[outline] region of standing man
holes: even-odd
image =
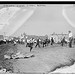
[[[51,45],[55,44],[54,43],[54,39],[55,38],[51,37]]]
[[[54,43],[54,37],[52,33],[50,40],[51,41],[51,45],[55,44]]]
[[[38,46],[40,49],[40,39],[38,37],[37,42],[35,48]]]
[[[71,31],[68,31],[69,41],[69,46],[71,49],[72,46],[73,36]]]

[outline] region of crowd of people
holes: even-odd
[[[73,35],[71,31],[68,31],[68,38],[67,40],[65,36],[63,37],[62,38],[60,42],[59,43],[59,39],[58,42],[55,42],[55,38],[53,36],[49,37],[48,36],[44,36],[45,38],[44,39],[40,37],[36,38],[32,37],[33,38],[28,38],[28,36],[25,37],[25,36],[20,37],[22,38],[14,37],[10,39],[8,39],[0,40],[0,45],[9,44],[13,44],[15,46],[18,44],[26,45],[25,46],[30,48],[30,53],[33,49],[34,48],[38,48],[36,47],[41,48],[42,46],[42,48],[46,47],[50,45],[53,46],[54,44],[58,44],[63,47],[65,44],[68,44],[69,48],[72,48],[73,46],[73,42],[75,46],[75,37],[74,39]],[[24,58],[22,59],[27,58],[31,58],[35,56],[36,55],[32,54],[27,55],[20,52],[17,52],[17,53],[10,55],[6,54],[4,55],[4,59],[8,59],[6,60],[11,59],[21,59]],[[12,73],[12,70],[7,70],[7,69],[2,67],[1,69],[0,67],[0,73]]]
[[[47,36],[43,39],[39,37],[37,39],[33,38],[28,39],[27,35],[25,38],[25,36],[20,38],[16,37],[16,38],[17,39],[13,38],[9,40],[10,39],[6,40],[8,39],[0,40],[0,45],[3,44],[7,44],[11,43],[15,46],[17,44],[25,44],[25,46],[30,48],[30,52],[33,48],[33,47],[37,48],[38,46],[40,49],[42,45],[43,48],[49,45],[50,44],[51,45],[55,44],[55,41],[53,36],[49,37]],[[71,31],[68,31],[68,40],[66,40],[65,36],[62,38],[60,42],[61,46],[64,46],[64,44],[68,44],[69,47],[72,48],[72,44],[73,40],[75,45],[75,37],[74,39],[73,35]],[[57,43],[58,43],[58,42],[57,41]]]
[[[44,48],[48,46],[53,46],[54,48],[54,45],[58,44],[58,45],[63,47],[66,43],[70,49],[71,48],[73,47],[73,43],[75,46],[75,37],[74,39],[73,35],[71,31],[68,31],[68,35],[67,33],[68,37],[66,40],[66,36],[62,36],[62,40],[61,38],[59,42],[59,39],[56,43],[55,38],[53,35],[51,37],[45,36],[43,36],[44,38],[37,36],[37,38],[34,37],[28,38],[27,34],[26,36],[18,37],[13,37],[10,39],[8,39],[0,40],[0,45],[9,44],[11,44],[15,46],[19,44],[24,45],[28,48],[30,49],[30,53],[33,49],[34,48],[41,48],[39,49]],[[35,57],[35,55],[34,54],[30,54],[28,55],[27,53],[27,55],[20,52],[16,52],[18,53],[10,54],[12,55],[4,54],[4,58],[5,60],[14,59],[25,59]],[[3,67],[3,68],[0,69],[0,73],[12,73],[12,70],[11,69],[7,69]]]

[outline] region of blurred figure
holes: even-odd
[[[72,46],[73,36],[71,31],[68,31],[69,41],[69,46],[71,49]]]
[[[74,46],[75,44],[75,37],[74,39]]]
[[[40,39],[37,39],[37,42],[35,47],[37,47],[37,45],[40,49]]]
[[[55,38],[51,37],[51,45],[55,44],[54,43],[54,39]]]
[[[34,43],[33,40],[35,38],[31,38],[29,41],[27,38],[26,47],[29,47],[30,49],[30,53],[33,48]]]
[[[65,38],[65,35],[61,41],[61,44],[62,46],[66,44],[67,44],[67,42]]]

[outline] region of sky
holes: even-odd
[[[14,11],[17,13],[12,16],[14,17],[10,17],[12,18],[8,20],[8,23],[6,20],[5,24],[8,24],[1,29],[2,34],[4,32],[8,35],[18,36],[22,34],[21,33],[25,32],[26,34],[31,35],[44,35],[49,34],[47,35],[54,33],[52,32],[59,33],[63,33],[61,32],[66,33],[68,33],[68,30],[71,30],[74,34],[75,32],[75,24],[74,20],[75,20],[74,16],[75,8],[70,5],[68,6],[64,5],[66,6],[62,5],[47,5],[43,6],[39,6],[34,8],[35,7],[30,8],[32,7],[26,7],[18,9],[20,8],[18,8]]]

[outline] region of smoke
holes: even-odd
[[[68,17],[66,13],[66,9],[64,7],[66,6],[63,6],[62,13],[67,22],[73,27],[75,27],[75,25]]]

